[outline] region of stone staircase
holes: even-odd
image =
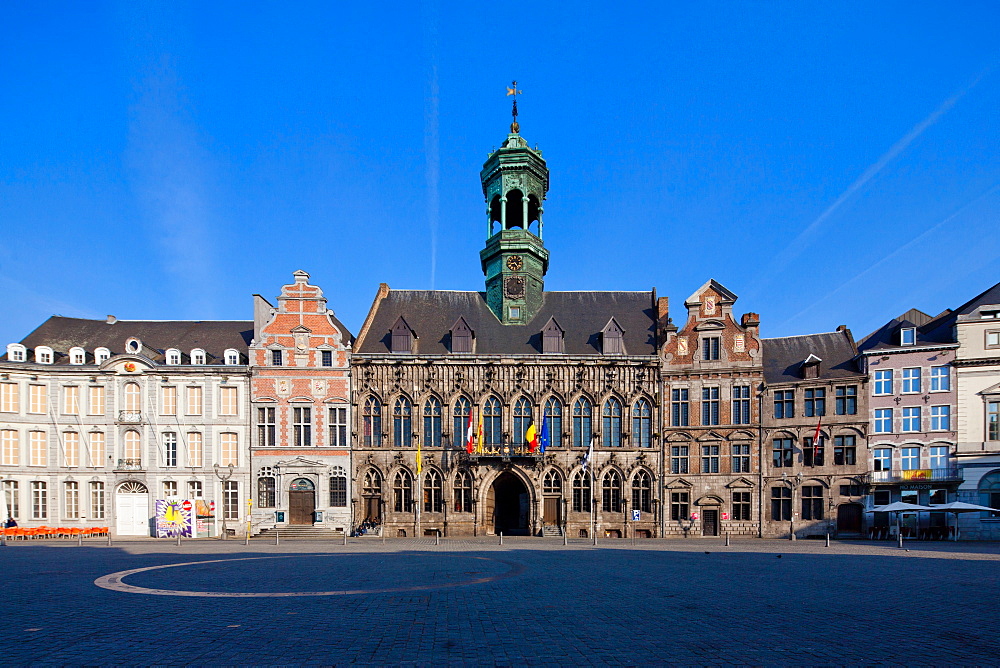
[[[320,526],[300,525],[287,525],[285,526],[264,529],[257,533],[254,537],[267,538],[273,538],[277,531],[280,540],[317,540],[338,538],[343,539],[344,532],[326,528]]]
[[[561,527],[554,525],[542,525],[542,537],[559,537],[563,536]]]

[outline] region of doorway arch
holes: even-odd
[[[529,535],[530,495],[528,488],[520,477],[509,471],[505,471],[495,479],[489,489],[487,497],[487,521],[492,521],[494,533],[507,535]]]
[[[297,478],[291,482],[289,489],[289,523],[293,525],[312,525],[314,521],[315,503],[315,484],[307,478]]]

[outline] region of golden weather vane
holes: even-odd
[[[512,113],[513,121],[511,125],[511,132],[517,134],[519,131],[519,125],[517,121],[518,112],[517,107],[517,95],[523,94],[521,90],[517,89],[517,83],[515,79],[510,86],[506,88],[506,96],[513,96],[512,105]]]

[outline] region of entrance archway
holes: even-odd
[[[149,495],[147,487],[142,483],[135,481],[125,481],[117,488],[115,497],[116,531],[117,535],[150,535],[150,526]]]
[[[312,525],[314,520],[315,502],[315,485],[304,477],[293,480],[289,488],[289,523],[295,525]]]
[[[493,482],[488,493],[487,506],[488,510],[492,507],[492,518],[494,531],[506,535],[529,535],[529,525],[530,497],[527,487],[519,477],[509,471],[503,473]]]

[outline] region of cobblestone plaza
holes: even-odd
[[[181,545],[152,540],[102,545],[15,543],[0,551],[5,577],[5,664],[484,664],[488,665],[667,664],[995,664],[1000,656],[996,610],[1000,556],[997,544],[914,544],[901,551],[893,545],[747,540],[726,547],[722,541],[610,541],[595,545],[524,537],[504,540],[402,540],[352,539],[347,546],[328,542],[290,542],[188,541]]]

